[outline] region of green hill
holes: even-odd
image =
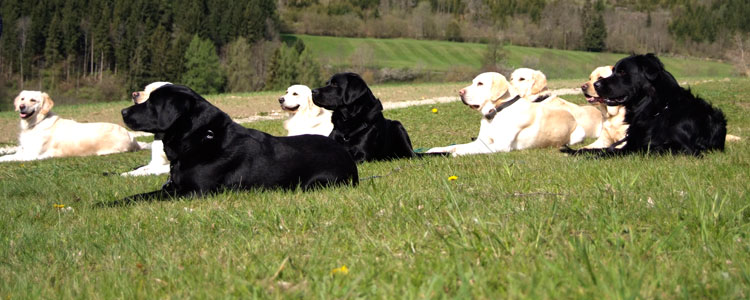
[[[301,39],[315,54],[322,63],[341,68],[352,66],[357,59],[355,53],[364,58],[368,68],[403,68],[442,72],[467,68],[480,70],[483,54],[486,48],[486,44],[402,39],[350,38],[302,35],[284,35],[283,40]],[[526,67],[542,70],[550,78],[562,79],[585,78],[597,66],[613,64],[628,54],[583,52],[507,45],[503,47],[507,52],[506,66],[511,69]],[[728,63],[690,58],[681,58],[661,56],[666,68],[677,77],[724,77],[733,76],[733,67]]]

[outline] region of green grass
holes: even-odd
[[[334,66],[347,67],[352,64],[352,56],[359,48],[372,50],[373,59],[369,67],[384,68],[405,68],[447,72],[457,69],[479,69],[482,64],[482,58],[486,48],[486,44],[404,39],[347,38],[339,37],[300,35],[285,35],[286,39],[298,38],[304,41],[305,45],[312,50],[318,59]],[[585,52],[506,45],[504,48],[508,53],[506,65],[510,68],[528,67],[542,70],[549,79],[569,79],[586,78],[595,67],[606,65],[612,65],[627,54]],[[728,63],[691,58],[680,58],[661,56],[666,68],[677,77],[698,77],[702,76],[719,77],[729,77],[734,75],[733,67]]]
[[[741,299],[750,297],[750,206],[747,176],[750,165],[750,106],[745,97],[750,91],[750,80],[698,84],[692,90],[722,108],[729,118],[729,132],[744,137],[744,141],[728,144],[725,153],[710,153],[701,159],[686,156],[632,157],[598,160],[563,156],[553,148],[455,158],[434,158],[360,164],[360,177],[383,176],[361,182],[360,186],[312,191],[260,191],[228,192],[206,198],[147,203],[124,207],[98,208],[96,204],[159,188],[166,176],[131,178],[101,175],[103,171],[120,172],[148,162],[148,151],[97,157],[52,159],[43,161],[0,164],[0,197],[4,208],[0,218],[0,298],[345,298],[463,298],[630,299],[634,298]],[[479,116],[459,103],[437,104],[438,114],[431,113],[431,105],[388,111],[385,116],[402,121],[417,148],[468,142],[478,131]],[[283,134],[280,121],[264,121],[247,126],[276,134]],[[346,265],[349,274],[332,274],[333,269]],[[54,208],[61,203],[73,210]]]

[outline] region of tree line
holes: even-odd
[[[139,89],[149,82],[168,80],[178,82],[196,78],[182,78],[195,72],[197,67],[203,67],[207,64],[218,64],[218,50],[241,38],[248,44],[278,40],[279,22],[275,0],[232,1],[228,0],[186,0],[182,1],[152,0],[45,0],[36,1],[3,0],[0,9],[3,22],[3,33],[0,37],[0,77],[4,86],[16,89],[75,90],[77,94],[91,93],[122,100],[125,91]],[[212,91],[223,90],[223,79],[208,79],[216,86]]]
[[[298,82],[314,85],[326,77],[315,57],[300,41],[281,42],[279,32],[360,37],[435,39],[492,43],[509,43],[530,46],[593,51],[644,52],[685,54],[736,60],[740,57],[747,73],[744,51],[750,40],[750,3],[745,0],[704,1],[690,0],[349,0],[254,0],[242,1],[220,0],[41,0],[37,1],[3,0],[0,6],[2,33],[0,37],[0,97],[7,99],[3,92],[21,89],[40,89],[56,92],[58,99],[119,99],[153,81],[169,81],[188,84],[205,93],[282,89],[288,84]]]

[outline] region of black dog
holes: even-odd
[[[232,121],[230,117],[187,87],[176,85],[168,85],[153,91],[148,101],[122,110],[123,120],[131,129],[163,134],[164,149],[171,164],[170,178],[159,191],[131,196],[123,201],[210,193],[226,189],[277,188],[292,189],[298,187],[305,189],[336,184],[358,183],[358,176],[356,164],[344,147],[326,137],[310,135],[287,137],[275,137],[259,131],[246,128]]]
[[[619,61],[614,67],[612,76],[598,80],[594,85],[599,96],[610,106],[624,105],[626,109],[625,122],[629,124],[626,137],[621,141],[606,149],[581,149],[577,151],[567,148],[561,151],[574,154],[595,153],[604,156],[627,154],[635,152],[663,154],[662,153],[686,154],[701,156],[702,152],[709,150],[724,150],[727,123],[724,114],[719,110],[680,86],[672,75],[664,69],[662,62],[652,54],[630,56]],[[614,148],[623,142],[627,143],[620,149]]]
[[[334,111],[331,118],[334,128],[329,137],[349,148],[349,152],[357,162],[415,157],[410,138],[401,123],[397,121],[385,119],[382,112],[383,108],[380,100],[375,97],[363,79],[355,73],[340,73],[332,76],[325,86],[312,90],[313,101],[316,105]]]

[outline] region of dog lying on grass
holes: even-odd
[[[426,153],[435,153],[448,152],[455,156],[498,152],[555,146],[579,143],[584,139],[585,134],[584,129],[577,124],[575,119],[568,111],[549,105],[534,103],[518,94],[503,75],[493,72],[487,72],[476,76],[471,85],[460,90],[459,95],[464,104],[483,114],[477,139],[470,143],[429,149]]]
[[[325,136],[329,136],[334,127],[331,121],[332,112],[315,105],[312,100],[312,93],[310,88],[304,85],[292,85],[287,89],[287,93],[278,99],[282,109],[293,115],[290,118],[284,121],[284,127],[287,131],[289,136],[305,134],[316,134]]]
[[[613,106],[623,105],[626,109],[625,122],[629,125],[626,136],[623,140],[626,144],[621,148],[615,148],[616,143],[607,148],[574,150],[564,147],[561,151],[576,155],[591,153],[601,156],[608,156],[630,154],[638,152],[659,154],[666,153],[685,154],[700,156],[706,151],[724,151],[727,121],[722,111],[712,106],[704,100],[695,96],[688,90],[681,87],[672,75],[664,67],[661,61],[653,54],[634,55],[618,61],[611,76],[600,79],[594,83],[594,88],[606,105]]]
[[[565,100],[551,93],[547,88],[547,80],[545,75],[540,71],[527,68],[518,68],[511,75],[510,83],[518,92],[520,96],[536,103],[542,103],[548,105],[554,105],[558,108],[563,109],[567,111],[574,116],[578,125],[582,127],[586,134],[586,138],[598,138],[602,130],[602,115],[598,109],[589,105],[579,105]]]
[[[603,116],[602,131],[600,135],[596,141],[583,148],[605,148],[620,141],[625,138],[626,133],[628,126],[624,121],[625,117],[625,107],[621,105],[609,106],[605,104],[603,99],[599,96],[594,88],[594,83],[603,78],[611,76],[613,66],[602,66],[593,70],[589,77],[589,80],[580,87],[586,100],[600,110]],[[622,142],[616,147],[622,147],[626,143]]]
[[[171,164],[170,177],[160,190],[124,198],[121,203],[170,197],[208,194],[225,189],[273,188],[292,189],[299,187],[306,190],[322,186],[358,183],[357,165],[343,146],[326,137],[315,135],[305,135],[289,137],[275,137],[265,133],[244,127],[232,121],[230,117],[189,88],[177,85],[167,85],[153,91],[147,101],[122,110],[123,120],[131,129],[163,134],[164,149]]]
[[[140,150],[149,146],[137,142],[134,137],[124,127],[110,123],[81,123],[60,117],[51,111],[54,103],[47,93],[39,91],[29,91],[23,90],[14,100],[15,110],[19,112],[20,122],[19,147],[16,153],[0,157],[0,162],[38,160],[56,157],[101,155]]]
[[[120,174],[122,176],[132,176],[159,175],[169,173],[170,168],[170,164],[164,151],[164,148],[162,140],[162,134],[155,134],[154,137],[151,148],[151,160],[147,165],[135,168],[134,170]],[[148,100],[150,93],[156,89],[165,85],[169,85],[172,83],[166,82],[154,82],[146,86],[143,91],[133,92],[131,96],[134,104],[139,104]]]
[[[386,119],[382,114],[383,107],[381,101],[376,98],[363,79],[355,73],[339,73],[332,76],[326,86],[318,88],[312,91],[312,97],[314,104],[333,111],[332,120],[334,127],[329,137],[346,147],[356,162],[396,159],[415,157],[410,138],[402,124],[398,121]]]

